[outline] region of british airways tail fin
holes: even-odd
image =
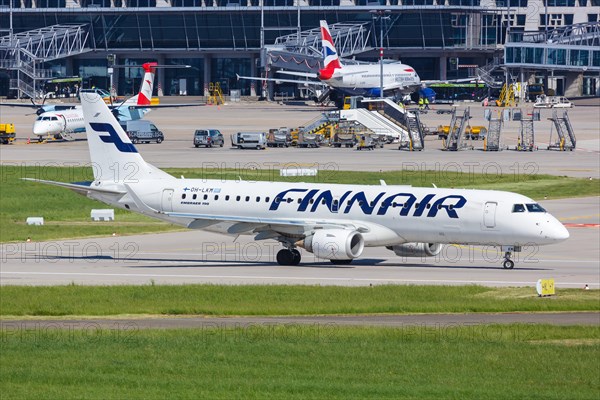
[[[139,93],[126,101],[125,104],[134,104],[140,106],[148,106],[151,104],[151,100],[153,91],[153,84],[156,70],[157,62],[149,62],[142,65],[144,71],[144,75]]]
[[[331,36],[327,22],[321,19],[320,23],[322,39],[322,48],[324,63],[324,68],[319,71],[319,78],[323,80],[327,80],[331,78],[335,72],[336,69],[342,69],[342,65],[340,61]]]
[[[91,160],[95,181],[108,181],[116,183],[135,183],[142,180],[159,179],[176,179],[170,175],[145,162],[109,109],[100,96],[94,93],[81,93],[81,101],[86,129]]]

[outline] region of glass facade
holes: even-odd
[[[566,49],[548,49],[548,54],[547,63],[551,65],[566,65],[566,53],[567,53]]]

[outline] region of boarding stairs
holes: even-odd
[[[377,104],[378,110],[379,113],[391,121],[399,126],[407,132],[407,140],[400,143],[399,149],[407,149],[413,151],[420,151],[424,149],[424,136],[425,138],[424,126],[421,122],[418,113],[408,111],[403,107],[386,98],[387,99],[363,99],[362,103],[372,103]]]
[[[531,119],[521,119],[521,123],[520,132],[518,140],[517,151],[531,151],[536,150],[535,141],[534,121],[532,117]]]
[[[498,82],[493,73],[499,68],[501,63],[499,57],[494,57],[493,61],[483,66],[476,69],[477,77],[485,83],[488,87],[493,88],[498,88],[502,87],[502,83]]]
[[[8,70],[12,75],[9,84],[9,89],[18,90],[18,97],[27,96],[33,98],[43,96],[43,81],[53,77],[52,71],[42,68],[43,63],[50,61],[84,53],[91,50],[87,45],[89,34],[89,24],[59,24],[52,26],[0,37],[0,69]]]
[[[553,126],[558,136],[558,142],[552,143],[552,129],[551,131],[550,144],[547,149],[557,149],[563,151],[569,150],[570,151],[574,150],[576,146],[576,139],[575,134],[569,119],[567,111],[564,111],[562,117],[558,117],[558,113],[555,109],[553,112],[553,117],[549,119],[553,122]]]
[[[462,115],[458,115],[457,110],[454,110],[448,133],[445,144],[445,150],[452,151],[456,151],[463,150],[469,147],[468,143],[466,143],[465,133],[465,129],[467,125],[470,118],[470,110],[471,109],[467,108]]]
[[[486,135],[485,142],[484,147],[485,151],[501,151],[501,146],[500,141],[502,125],[502,119],[498,118],[491,118],[489,121],[487,137]]]
[[[403,127],[397,124],[383,116],[376,111],[372,112],[366,109],[360,108],[344,110],[340,110],[340,120],[355,121],[380,136],[386,136],[403,142],[410,141],[408,131]]]

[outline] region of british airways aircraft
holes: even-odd
[[[30,179],[39,182],[61,186],[105,203],[193,229],[200,229],[237,236],[243,234],[254,235],[254,240],[275,239],[284,247],[276,254],[279,265],[298,265],[302,259],[299,247],[335,264],[347,264],[361,255],[365,247],[384,246],[400,256],[434,256],[440,253],[443,244],[471,244],[500,246],[505,253],[504,268],[509,269],[515,267],[510,255],[524,246],[553,244],[567,239],[570,235],[564,226],[532,199],[510,192],[482,190],[464,190],[402,186],[230,181],[176,178],[145,162],[98,94],[84,94],[81,99],[95,181],[84,183],[67,183]]]
[[[325,20],[320,20],[322,41],[321,39],[324,67],[316,73],[307,73],[291,71],[277,71],[278,73],[309,78],[318,79],[321,83],[348,95],[360,95],[370,97],[379,97],[381,93],[381,68],[379,63],[342,64],[334,44],[328,25]],[[409,94],[421,88],[421,81],[417,73],[411,66],[395,61],[386,60],[383,64],[383,88],[384,94]],[[237,75],[238,79],[249,79],[254,80],[297,83],[306,85],[311,82],[290,79],[268,78],[257,78]]]

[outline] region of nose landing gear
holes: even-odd
[[[506,251],[503,263],[503,268],[506,269],[513,269],[514,267],[514,262],[510,259],[511,253]]]

